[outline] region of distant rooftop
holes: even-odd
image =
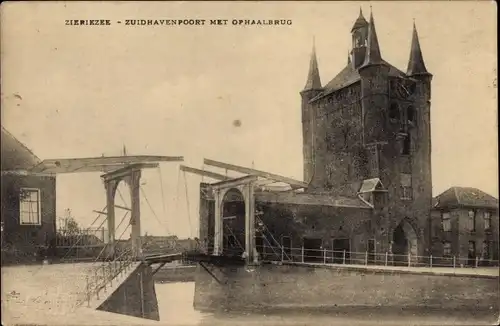
[[[490,208],[498,209],[498,199],[476,188],[468,187],[451,187],[433,199],[433,207],[438,208],[461,207],[467,207]]]

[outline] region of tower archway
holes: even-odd
[[[222,250],[225,255],[232,256],[237,256],[241,257],[245,250],[245,200],[241,191],[236,188],[230,188],[225,194],[222,201],[222,219],[223,241]]]
[[[418,253],[418,239],[417,234],[415,230],[411,224],[404,218],[393,231],[393,237],[392,252],[395,265],[396,264],[408,264],[408,255],[415,257]],[[416,260],[416,257],[411,260]]]

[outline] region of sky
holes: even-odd
[[[186,165],[203,169],[203,157],[255,168],[302,180],[302,141],[299,91],[304,88],[314,36],[322,84],[327,83],[345,66],[351,43],[350,30],[362,7],[367,19],[372,8],[383,59],[406,72],[414,19],[417,27],[426,66],[433,75],[431,114],[433,196],[452,186],[476,187],[498,197],[497,144],[497,76],[496,3],[487,1],[434,2],[397,2],[214,2],[210,3],[162,2],[5,2],[1,4],[2,125],[43,159],[121,155],[124,144],[129,155],[155,155],[184,156]],[[155,235],[176,234],[181,237],[195,237],[198,233],[199,176],[179,172],[179,163],[162,163],[159,169],[143,171],[141,209],[142,231]],[[97,216],[92,210],[102,210],[105,205],[105,191],[98,172],[57,176],[57,212],[60,217],[68,207],[81,226],[89,226]],[[229,19],[228,26],[124,26],[114,22],[128,19]],[[231,26],[231,19],[291,19],[292,26]],[[66,19],[111,19],[112,26],[65,26]],[[121,182],[115,204],[130,205],[129,190]],[[123,211],[117,211],[117,220],[121,219]]]

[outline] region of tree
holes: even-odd
[[[80,228],[78,223],[73,217],[71,214],[71,210],[66,208],[66,212],[65,217],[58,219],[60,220],[62,225],[61,226],[60,231],[61,235],[66,236],[74,236],[80,234]]]

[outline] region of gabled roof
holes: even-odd
[[[314,98],[312,101],[314,101],[322,97],[332,93],[340,89],[350,85],[360,80],[360,76],[358,70],[351,65],[353,64],[347,64],[333,79],[324,86],[324,91]],[[384,64],[389,65],[389,76],[394,77],[406,77],[406,74],[395,67],[388,63],[384,60],[382,60]]]
[[[378,178],[371,178],[373,179],[368,179],[364,180],[359,191],[359,193],[373,192],[376,191],[385,191],[385,189],[380,179]]]
[[[476,188],[468,187],[452,187],[442,193],[434,198],[434,208],[468,207],[487,208],[493,208],[498,209],[498,199]]]
[[[1,130],[1,170],[4,171],[23,170],[27,170],[31,168],[40,163],[40,159],[29,149],[2,126]]]

